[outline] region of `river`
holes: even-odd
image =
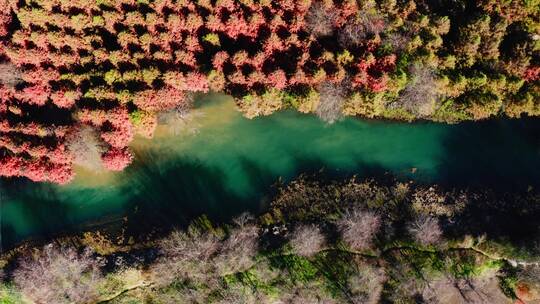
[[[229,98],[207,96],[201,101],[191,125],[197,126],[198,133],[187,129],[173,136],[164,126],[159,128],[155,138],[150,140],[138,138],[131,144],[137,158],[132,165],[120,173],[102,172],[96,173],[78,169],[75,181],[65,186],[30,182],[24,179],[0,179],[1,203],[0,212],[2,248],[9,248],[20,241],[28,239],[46,239],[70,231],[77,231],[105,223],[123,221],[141,230],[165,223],[172,225],[182,222],[200,213],[207,213],[214,217],[225,218],[244,210],[258,211],[268,202],[272,186],[278,179],[287,181],[301,173],[322,171],[327,176],[373,176],[390,175],[400,179],[412,179],[420,183],[437,183],[453,187],[490,187],[503,191],[525,190],[540,187],[540,119],[524,118],[519,120],[499,119],[450,125],[422,122],[412,124],[386,121],[370,121],[348,118],[331,125],[326,125],[315,117],[291,111],[283,111],[271,116],[249,120],[240,115]]]

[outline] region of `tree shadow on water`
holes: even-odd
[[[34,183],[24,179],[2,179],[0,185],[11,204],[25,204],[17,207],[18,213],[11,212],[12,216],[19,216],[17,220],[28,224],[23,234],[18,227],[4,224],[2,228],[4,249],[12,247],[22,240],[31,239],[47,241],[59,236],[95,228],[113,232],[122,230],[128,236],[143,236],[154,231],[167,231],[174,227],[184,227],[195,218],[204,214],[214,221],[224,222],[245,211],[260,213],[266,208],[277,192],[279,181],[287,182],[302,173],[314,174],[322,180],[351,176],[361,170],[363,175],[382,174],[386,171],[378,166],[365,164],[360,161],[354,166],[345,170],[323,169],[328,166],[322,160],[299,155],[293,159],[293,165],[289,168],[276,170],[271,163],[261,163],[248,158],[239,156],[237,160],[243,182],[248,183],[239,189],[245,189],[241,194],[234,186],[234,182],[222,168],[209,166],[196,159],[179,156],[164,160],[158,151],[137,151],[136,163],[123,172],[123,180],[111,194],[100,195],[103,189],[99,188],[69,190],[64,191],[62,187],[44,183]],[[84,221],[74,220],[73,213],[79,205],[68,200],[74,198],[83,202],[87,197],[106,211],[93,214],[82,214]],[[107,205],[118,206],[118,202],[111,201],[118,200],[125,202],[120,209],[107,211]],[[92,212],[91,204],[85,210]]]
[[[451,226],[451,233],[460,236],[467,234],[479,236],[487,235],[489,239],[496,239],[511,242],[529,249],[537,245],[540,240],[536,239],[540,233],[537,219],[540,215],[540,127],[540,119],[525,118],[518,120],[501,119],[483,122],[461,124],[453,127],[445,141],[445,157],[440,160],[440,183],[460,188],[467,188],[487,193],[472,200],[463,212]]]
[[[245,211],[259,213],[263,211],[277,192],[277,185],[291,180],[300,174],[315,174],[321,181],[347,177],[360,173],[361,177],[374,176],[389,177],[387,170],[376,164],[368,164],[360,161],[352,167],[342,170],[324,169],[327,165],[320,159],[298,156],[294,159],[292,167],[284,171],[276,171],[255,161],[245,157],[239,157],[238,162],[242,173],[241,182],[248,182],[244,192],[239,193],[233,188],[235,182],[221,168],[208,166],[197,160],[181,156],[167,161],[155,161],[159,156],[159,152],[138,152],[137,159],[147,160],[127,169],[126,174],[127,182],[121,191],[127,193],[131,197],[125,212],[128,216],[127,232],[135,235],[147,232],[157,228],[167,230],[174,227],[184,226],[197,217],[204,214],[214,221],[224,222]]]
[[[239,195],[227,187],[227,178],[225,173],[216,168],[207,167],[199,161],[181,157],[164,162],[146,161],[126,171],[128,181],[121,190],[131,196],[126,208],[128,215],[128,232],[137,234],[141,232],[150,231],[156,227],[167,228],[185,225],[192,219],[204,214],[215,220],[225,220],[242,211],[256,208],[252,202],[252,198]],[[154,152],[138,152],[137,159],[152,160],[159,156]]]
[[[62,201],[55,186],[47,183],[38,183],[32,182],[24,178],[6,178],[0,180],[0,190],[2,193],[2,208],[7,207],[7,204],[23,204],[16,207],[20,211],[19,218],[9,219],[10,222],[16,221],[20,221],[24,223],[31,223],[30,231],[24,232],[16,231],[15,227],[7,225],[7,221],[6,214],[0,214],[3,218],[0,227],[2,235],[2,249],[6,250],[12,247],[26,238],[44,240],[51,239],[59,235],[59,231],[70,231],[74,230],[78,223],[74,223],[69,220],[70,207]]]
[[[524,118],[520,120],[502,119],[472,123],[463,123],[452,127],[444,141],[445,154],[440,163],[438,181],[439,183],[462,188],[490,188],[497,191],[507,192],[526,189],[530,186],[536,187],[540,186],[540,119]]]

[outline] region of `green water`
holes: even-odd
[[[410,124],[378,121],[366,121],[350,118],[331,125],[326,125],[313,116],[286,111],[267,117],[250,120],[244,119],[234,108],[232,101],[226,98],[206,97],[197,111],[201,114],[194,118],[192,124],[197,125],[199,132],[193,135],[189,130],[173,136],[163,127],[153,140],[137,139],[133,145],[136,155],[136,162],[122,173],[92,173],[80,171],[75,181],[67,186],[32,183],[22,179],[0,180],[2,193],[1,214],[2,243],[5,249],[27,238],[48,238],[64,232],[112,222],[123,222],[128,230],[147,230],[164,223],[172,225],[180,223],[200,213],[225,218],[246,209],[256,211],[262,209],[271,195],[272,185],[279,179],[286,181],[303,172],[316,172],[322,169],[323,175],[335,177],[356,174],[363,176],[393,176],[399,179],[413,179],[419,182],[433,182],[453,186],[487,186],[499,189],[523,189],[540,186],[540,119],[503,120],[449,125],[429,123]]]

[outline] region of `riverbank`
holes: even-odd
[[[313,176],[303,176],[279,187],[267,210],[254,217],[238,216],[232,221],[213,221],[205,217],[192,221],[190,226],[172,234],[160,234],[132,240],[125,234],[122,243],[116,235],[112,241],[106,233],[79,236],[55,241],[55,248],[90,248],[98,255],[80,256],[73,260],[77,263],[90,258],[102,261],[99,281],[93,282],[93,303],[145,303],[186,299],[208,303],[230,303],[239,299],[268,303],[289,297],[299,300],[325,299],[330,303],[359,303],[413,299],[419,296],[425,299],[473,299],[480,295],[497,303],[509,303],[517,298],[532,300],[537,294],[540,279],[534,276],[540,256],[531,240],[540,235],[533,219],[540,215],[540,195],[537,190],[501,197],[492,191],[446,190],[434,185],[425,186],[409,182],[378,182],[368,179],[329,180]],[[9,253],[5,274],[8,281],[13,277],[24,294],[26,286],[18,275],[17,256],[19,263],[33,263],[31,256],[45,258],[28,246]],[[63,291],[51,281],[41,283],[42,288],[57,288],[47,297]],[[58,259],[65,259],[65,251],[55,251]],[[35,300],[44,293],[26,294]],[[86,269],[82,273],[96,270]]]

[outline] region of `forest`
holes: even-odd
[[[2,255],[3,282],[0,286],[0,302],[14,304],[37,303],[212,303],[313,304],[352,303],[534,303],[540,296],[540,266],[537,262],[540,231],[534,220],[540,213],[538,192],[532,191],[502,197],[489,190],[444,189],[431,185],[419,185],[412,182],[380,182],[370,179],[321,180],[315,176],[304,175],[288,184],[282,184],[265,212],[259,215],[241,214],[229,221],[219,222],[202,215],[186,227],[149,238],[140,235],[136,241],[123,234],[114,236],[90,231],[77,236],[60,238],[49,244],[27,243]]]
[[[238,304],[503,303],[526,304],[540,301],[540,196],[533,171],[536,164],[540,109],[540,0],[0,0],[0,186],[9,187],[10,205],[3,206],[4,188],[0,190],[0,304],[133,304],[206,303]],[[229,124],[237,128],[193,143],[200,155],[158,144],[160,126],[188,125],[206,96],[232,96],[236,118],[254,125],[257,132],[241,132],[243,124]],[[236,137],[275,139],[266,126],[278,126],[291,131],[290,120],[267,121],[261,118],[280,111],[309,119],[309,124],[298,125],[294,134],[316,139],[285,147],[243,146]],[[354,126],[369,134],[368,125],[354,125],[347,116],[360,119],[398,122],[434,126],[415,133],[415,147],[403,144],[408,136],[390,149],[389,142],[409,130],[391,133],[376,127],[382,143],[356,135]],[[158,217],[160,200],[182,212],[183,205],[215,206],[226,215],[235,203],[249,211],[218,219],[195,208],[180,221],[147,228],[165,217],[150,220],[148,203]],[[104,192],[114,188],[127,205],[101,206],[98,198],[84,206],[61,204],[79,193],[84,201],[97,189]],[[441,124],[464,124],[491,119],[497,122],[528,122],[528,126],[481,126],[478,132],[442,130]],[[92,230],[70,217],[82,207],[96,211]],[[492,155],[469,153],[476,145],[510,146]],[[245,154],[262,159],[265,149],[276,149],[266,157],[277,164],[259,169]],[[367,148],[338,153],[336,147],[350,147],[352,137],[363,139]],[[153,139],[144,145],[162,149],[159,153],[138,151],[135,144],[140,138]],[[490,177],[496,187],[473,183],[477,170]],[[228,187],[236,180],[255,194],[236,193]],[[72,185],[79,168],[89,169],[86,181]],[[136,174],[127,167],[136,159],[147,157]],[[330,128],[341,123],[354,131],[346,136]],[[372,156],[376,143],[391,152],[379,158]],[[431,175],[463,182],[454,184],[423,179]],[[317,153],[302,154],[307,142],[321,146]],[[219,158],[217,169],[205,164],[202,156]],[[106,209],[122,209],[122,219],[115,221]],[[511,144],[500,132],[524,135]],[[235,141],[227,151],[219,145],[208,146],[218,141]],[[1,222],[5,209],[12,213],[11,226]],[[433,139],[441,140],[428,149],[415,149]],[[214,116],[226,116],[225,107],[214,107]],[[476,140],[496,129],[495,139]],[[54,189],[72,186],[78,191],[63,193]],[[314,136],[305,129],[315,125],[321,127]],[[182,161],[158,159],[161,152]],[[8,233],[15,245],[3,249]],[[333,139],[341,145],[326,145],[321,141]],[[455,149],[470,132],[466,146]],[[104,176],[108,171],[125,171],[121,174]],[[89,181],[102,173],[103,181]],[[122,185],[116,178],[135,182]],[[251,206],[241,205],[254,196]]]
[[[450,123],[501,116],[514,117],[540,115],[540,2],[536,0],[496,1],[358,0],[197,0],[0,0],[0,177],[25,177],[31,180],[66,184],[74,178],[74,165],[90,165],[94,168],[121,171],[134,159],[128,146],[135,136],[151,137],[159,122],[182,119],[192,108],[193,94],[219,92],[234,96],[240,111],[249,119],[289,108],[316,115],[331,124],[344,115],[401,120],[428,120]]]

